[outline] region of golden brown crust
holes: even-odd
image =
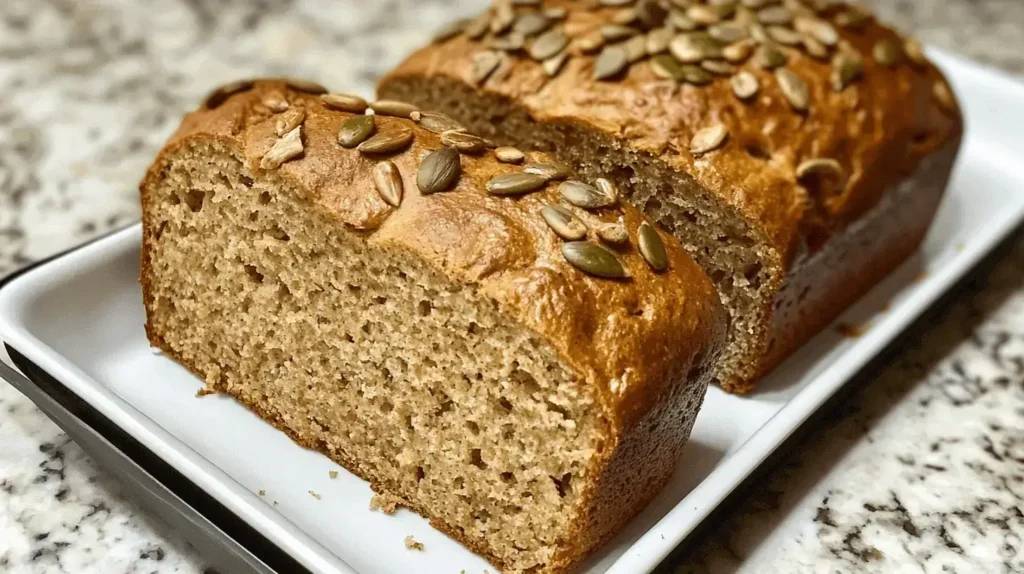
[[[959,113],[944,111],[933,96],[933,84],[943,76],[934,66],[903,65],[891,68],[876,63],[871,57],[873,46],[882,38],[903,42],[896,33],[873,20],[856,31],[840,29],[841,38],[865,56],[863,78],[838,94],[830,87],[831,64],[794,51],[787,66],[808,84],[812,102],[807,114],[796,113],[786,101],[771,71],[758,68],[749,60],[739,67],[757,76],[761,87],[754,101],[746,104],[734,96],[727,78],[719,78],[707,86],[682,85],[656,77],[647,62],[634,65],[620,80],[600,81],[593,79],[594,57],[574,52],[557,76],[549,78],[538,63],[522,53],[510,53],[509,66],[483,83],[479,90],[516,100],[537,120],[581,122],[627,142],[634,148],[660,157],[680,173],[687,174],[754,225],[789,265],[794,263],[809,242],[812,248],[871,208],[891,184],[911,174],[920,160],[959,136],[963,126]],[[381,81],[381,85],[404,76],[446,76],[472,85],[472,55],[486,49],[481,43],[460,35],[417,51]],[[836,157],[847,172],[849,184],[842,194],[822,200],[810,196],[796,181],[796,168],[805,158]],[[566,8],[565,30],[573,38],[591,34],[614,19],[616,8],[589,9],[579,2],[548,0],[544,6]],[[719,122],[729,128],[729,140],[723,148],[696,158],[687,151],[694,132]],[[747,152],[746,143],[765,146],[772,158],[767,162]],[[826,17],[841,9],[837,5]]]

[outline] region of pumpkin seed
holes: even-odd
[[[614,7],[618,7],[625,6],[630,4],[635,0],[599,0],[598,3],[602,6]]]
[[[904,55],[902,46],[895,39],[884,39],[875,43],[872,53],[876,62],[886,67],[894,67],[900,65],[904,60]]]
[[[694,155],[701,155],[719,148],[725,141],[729,133],[725,125],[719,123],[714,125],[700,130],[695,133],[690,142],[690,152]]]
[[[670,55],[666,54],[657,54],[651,58],[650,63],[652,72],[657,76],[664,79],[669,79],[678,81],[682,81],[683,77],[682,68],[676,59]]]
[[[628,61],[631,63],[638,61],[646,56],[646,37],[643,35],[639,35],[631,38],[622,43],[622,45],[627,54]]]
[[[939,79],[934,82],[933,87],[933,96],[943,110],[951,113],[957,111],[957,103],[952,91],[945,81]]]
[[[362,115],[352,117],[345,121],[340,128],[337,138],[338,142],[342,147],[351,149],[359,145],[364,141],[371,136],[375,129],[375,120],[374,116],[369,116]]]
[[[862,76],[863,70],[863,60],[860,55],[852,52],[840,52],[834,57],[832,65],[831,82],[834,91],[840,92]]]
[[[826,21],[818,18],[808,17],[798,17],[794,22],[794,26],[797,31],[810,36],[827,46],[835,46],[839,40],[839,34],[833,25]]]
[[[755,43],[751,40],[745,40],[725,46],[722,51],[723,57],[728,61],[735,64],[743,62],[749,58]]]
[[[251,80],[239,80],[225,84],[214,89],[204,100],[204,106],[208,109],[213,109],[219,106],[229,97],[234,94],[252,89],[255,83]]]
[[[618,199],[619,195],[617,187],[609,180],[605,178],[596,178],[595,183],[595,187],[603,194],[610,198],[615,203]]]
[[[471,40],[479,40],[487,31],[489,27],[491,19],[491,14],[488,12],[483,12],[467,24],[464,32]]]
[[[411,129],[403,125],[398,128],[380,132],[359,144],[356,148],[359,152],[370,154],[380,154],[393,153],[404,149],[410,145],[413,139],[413,134]]]
[[[302,153],[304,149],[301,137],[301,126],[297,126],[282,137],[278,138],[273,145],[266,153],[261,160],[260,167],[265,170],[277,169],[280,165]]]
[[[603,80],[611,78],[621,73],[625,68],[628,63],[628,55],[624,48],[617,45],[605,47],[595,61],[594,66],[594,78],[598,80]]]
[[[568,52],[565,49],[558,54],[543,61],[541,66],[545,73],[550,77],[556,76],[568,59]]]
[[[435,32],[432,38],[432,43],[440,43],[452,38],[463,32],[469,23],[469,20],[461,19],[449,23],[443,26]]]
[[[551,25],[551,21],[543,14],[538,12],[528,12],[517,17],[512,27],[513,31],[520,33],[527,37],[533,36],[544,32]]]
[[[923,67],[928,65],[928,60],[924,53],[924,48],[920,42],[909,37],[904,43],[904,52],[910,61],[917,66]]]
[[[275,90],[266,95],[262,101],[263,105],[267,107],[272,113],[280,113],[286,111],[290,106],[290,104],[281,92]]]
[[[673,36],[673,31],[669,28],[657,28],[646,35],[646,48],[647,54],[652,55],[666,51]]]
[[[689,7],[686,11],[686,16],[695,22],[699,25],[707,26],[718,23],[721,18],[719,11],[713,7],[705,5],[696,4]]]
[[[689,33],[677,35],[670,43],[669,48],[675,58],[683,63],[697,63],[706,59],[718,59],[722,57],[722,44],[705,33]]]
[[[323,94],[328,92],[327,88],[316,82],[298,78],[287,78],[285,81],[287,86],[294,90],[315,95]]]
[[[472,83],[478,85],[483,83],[494,71],[498,66],[504,56],[495,51],[481,51],[473,54],[471,58],[470,75],[470,79]]]
[[[768,69],[778,68],[786,64],[788,57],[786,53],[772,44],[761,44],[755,51],[752,60],[753,64],[759,68]]]
[[[513,147],[504,146],[496,148],[494,151],[496,157],[500,162],[514,164],[518,164],[524,161],[525,157],[524,153],[518,149]]]
[[[751,39],[758,43],[762,44],[770,42],[770,39],[765,26],[757,22],[753,22],[748,26]]]
[[[783,6],[770,6],[758,10],[756,14],[757,20],[761,23],[767,25],[782,25],[789,24],[793,18],[792,12],[787,8]]]
[[[629,238],[627,228],[620,223],[601,223],[596,229],[596,233],[599,238],[609,244],[618,245],[628,242]]]
[[[625,8],[617,11],[613,14],[611,20],[613,24],[620,25],[627,25],[631,24],[638,19],[637,11],[633,8]]]
[[[711,73],[695,65],[688,64],[681,66],[682,82],[700,86],[710,84],[714,79]]]
[[[397,208],[401,203],[403,192],[403,181],[400,173],[396,165],[388,160],[375,164],[373,172],[373,179],[376,189],[385,202]]]
[[[278,116],[275,122],[275,131],[278,136],[283,136],[297,127],[304,121],[306,113],[304,108],[300,107],[293,107]]]
[[[810,102],[810,95],[808,86],[802,79],[789,69],[784,68],[780,68],[775,71],[776,79],[784,95],[792,107],[799,111],[805,111],[809,108]]]
[[[660,0],[639,0],[636,7],[637,16],[645,29],[652,29],[661,26],[664,22],[668,14],[667,10]]]
[[[553,7],[544,9],[543,14],[551,20],[562,20],[566,18],[567,14],[567,10],[563,7]]]
[[[417,185],[424,194],[431,194],[447,190],[457,181],[461,173],[461,162],[460,155],[456,149],[445,146],[428,154],[423,159],[417,172]]]
[[[563,239],[571,241],[578,240],[585,238],[587,233],[587,227],[578,217],[569,210],[559,205],[547,205],[542,208],[541,213],[542,217],[548,225],[557,235]]]
[[[527,173],[531,173],[543,176],[549,181],[555,180],[555,181],[567,179],[571,173],[567,167],[559,163],[547,162],[539,162],[537,163],[529,163],[523,166],[523,171]]]
[[[394,100],[379,100],[372,103],[370,107],[373,109],[375,115],[393,116],[408,119],[413,111],[417,111],[418,107],[410,103]]]
[[[440,112],[414,112],[418,115],[418,119],[412,118],[422,127],[433,133],[439,134],[449,131],[467,131],[465,127],[452,118]]]
[[[679,10],[673,10],[669,12],[668,23],[676,30],[684,32],[697,30],[700,27],[699,24],[690,18],[683,12]]]
[[[663,241],[655,229],[646,222],[640,224],[637,233],[638,249],[643,258],[655,272],[662,272],[668,268],[668,258]]]
[[[486,46],[493,49],[508,52],[512,52],[523,49],[525,45],[525,37],[520,33],[512,32],[504,36],[492,37],[485,44]]]
[[[612,251],[599,244],[586,241],[573,241],[562,244],[562,254],[569,263],[578,269],[590,275],[604,278],[617,279],[629,277],[626,269]]]
[[[473,154],[482,153],[485,149],[485,141],[481,138],[463,131],[451,130],[442,133],[440,139],[441,143],[454,148],[461,153]]]
[[[324,104],[330,108],[353,113],[364,113],[368,105],[367,101],[359,96],[341,93],[328,93],[320,96]]]
[[[613,42],[634,36],[640,32],[637,29],[627,26],[615,24],[607,24],[600,27],[600,32],[606,41]]]
[[[835,20],[836,24],[841,27],[853,30],[859,30],[865,25],[870,18],[870,14],[850,6],[847,10],[836,15]]]
[[[843,176],[843,169],[837,160],[830,158],[816,158],[803,161],[796,169],[796,178],[801,181],[811,177],[826,177],[841,180]]]
[[[605,44],[604,37],[599,32],[595,32],[583,36],[576,40],[576,44],[582,53],[592,53],[601,49]]]
[[[487,192],[493,195],[509,196],[530,193],[539,189],[545,185],[548,180],[544,176],[532,173],[522,172],[510,172],[496,176],[489,180],[486,186]]]
[[[564,49],[568,43],[568,37],[560,30],[556,29],[547,32],[536,39],[531,45],[529,49],[530,56],[536,60],[544,60],[556,55]]]
[[[709,27],[708,33],[711,37],[721,42],[729,44],[737,42],[748,38],[750,34],[749,27],[732,22],[726,22]]]
[[[777,2],[779,0],[741,0],[741,4],[745,7],[753,9],[759,9],[770,4]]]
[[[730,79],[731,86],[735,95],[742,100],[746,100],[755,96],[759,89],[759,83],[756,77],[751,73],[747,71],[741,71]]]
[[[569,180],[560,184],[559,189],[562,196],[566,201],[573,205],[587,209],[594,209],[608,207],[615,204],[615,198],[609,196],[603,193],[595,187],[591,185],[573,180]]]
[[[737,68],[733,65],[727,62],[719,60],[706,60],[701,63],[701,68],[716,75],[727,76],[731,76],[737,72]]]
[[[800,45],[802,39],[802,35],[790,28],[782,26],[768,26],[766,29],[769,37],[774,41],[780,44],[790,46]]]

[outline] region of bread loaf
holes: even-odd
[[[498,0],[486,14],[446,30],[434,43],[412,55],[379,83],[379,94],[438,109],[500,143],[549,152],[588,177],[608,176],[631,202],[679,240],[711,276],[731,315],[729,342],[717,377],[726,390],[744,392],[914,251],[925,235],[942,196],[961,138],[962,122],[955,100],[940,72],[924,58],[920,45],[879,24],[863,8],[830,1],[764,0],[733,2],[639,0],[616,2],[552,0],[526,3]]]
[[[605,181],[598,188],[562,179],[570,176],[542,154],[527,154],[530,166],[500,162],[520,160],[513,149],[497,154],[445,116],[423,112],[397,102],[374,103],[375,115],[364,115],[365,101],[291,79],[233,83],[212,94],[202,109],[189,114],[152,165],[140,187],[143,213],[142,281],[149,341],[204,380],[209,391],[227,393],[307,447],[318,450],[370,482],[374,489],[414,510],[507,573],[565,573],[639,511],[667,480],[692,427],[725,336],[725,312],[709,279],[671,236],[660,237],[636,209],[615,202]],[[580,204],[593,200],[605,207],[584,209],[561,198]]]

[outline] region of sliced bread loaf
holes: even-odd
[[[729,343],[717,376],[725,389],[742,393],[907,257],[921,241],[939,204],[961,138],[962,122],[955,101],[940,72],[924,58],[920,45],[877,23],[863,8],[838,2],[764,0],[753,2],[630,0],[618,2],[546,1],[525,3],[497,0],[487,13],[448,29],[435,43],[412,55],[379,83],[379,94],[438,109],[501,143],[550,152],[587,176],[608,176],[631,202],[678,239],[713,279],[732,316]]]
[[[672,237],[660,237],[638,211],[608,195],[608,189],[565,180],[570,174],[536,153],[522,166],[499,162],[521,160],[513,150],[493,151],[448,118],[391,101],[374,104],[375,115],[363,115],[367,103],[302,81],[267,80],[229,85],[212,94],[203,108],[188,115],[141,182],[144,233],[142,281],[150,342],[203,379],[210,391],[228,393],[304,445],[324,453],[509,573],[564,573],[613,534],[650,500],[671,474],[694,422],[724,338],[725,313],[708,278]]]

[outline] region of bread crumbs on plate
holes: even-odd
[[[260,496],[264,496],[266,495],[266,491],[264,489],[260,489],[258,492],[259,497]]]
[[[331,470],[328,474],[330,479],[335,479],[339,476],[339,472],[335,470]]]
[[[850,338],[858,338],[865,334],[868,329],[867,325],[859,324],[855,324],[841,323],[836,326],[836,330],[845,337]]]
[[[322,500],[322,496],[318,493],[313,490],[308,490],[309,495],[318,500]]]
[[[405,536],[404,543],[406,548],[412,550],[423,551],[425,548],[424,544],[416,541],[412,535]]]
[[[378,495],[374,495],[371,499],[369,507],[371,511],[380,511],[388,515],[392,515],[396,513],[398,509],[402,504],[400,498],[385,494],[380,494]]]

